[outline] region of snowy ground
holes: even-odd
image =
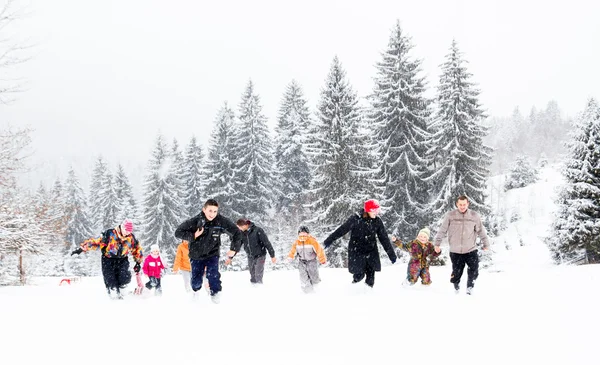
[[[248,272],[225,272],[222,277],[224,289],[220,305],[212,304],[207,295],[194,302],[184,291],[181,277],[173,275],[164,278],[164,296],[127,297],[124,301],[112,301],[105,295],[101,277],[89,278],[70,286],[58,286],[60,278],[40,278],[28,287],[0,287],[0,305],[3,314],[0,329],[1,363],[49,363],[70,364],[111,362],[120,363],[204,364],[208,361],[257,364],[365,364],[388,363],[501,364],[534,361],[538,364],[597,364],[600,291],[600,266],[556,266],[551,264],[547,250],[541,241],[551,220],[553,190],[558,180],[554,171],[548,169],[537,185],[511,192],[504,198],[523,213],[522,219],[509,227],[505,234],[495,240],[494,265],[481,271],[474,295],[454,294],[449,279],[450,267],[432,267],[433,284],[429,287],[403,287],[401,283],[405,275],[405,263],[385,267],[377,275],[374,289],[350,284],[351,275],[342,269],[321,269],[322,283],[315,294],[304,295],[300,291],[297,271],[268,271],[262,287],[251,287]],[[524,237],[524,247],[517,242]]]

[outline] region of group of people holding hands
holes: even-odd
[[[352,283],[358,283],[365,279],[365,284],[373,288],[375,281],[375,272],[382,270],[377,242],[381,244],[393,265],[397,258],[393,245],[408,252],[410,256],[407,269],[406,283],[413,286],[420,277],[422,285],[430,285],[429,259],[440,255],[442,240],[448,239],[452,271],[450,281],[458,293],[463,272],[467,265],[467,293],[471,294],[478,275],[479,261],[476,242],[479,237],[484,250],[488,249],[489,241],[479,214],[469,209],[469,199],[465,196],[459,196],[456,202],[457,209],[446,214],[433,241],[430,240],[430,229],[422,228],[413,241],[403,242],[393,236],[390,241],[383,222],[379,216],[380,206],[375,200],[367,200],[362,211],[352,215],[323,241],[324,249],[311,234],[307,225],[299,227],[297,237],[287,257],[291,260],[298,258],[301,287],[304,292],[312,292],[320,280],[318,266],[327,262],[325,251],[344,235],[350,233],[348,248],[348,269],[353,277]],[[272,262],[276,262],[275,252],[264,230],[245,218],[238,219],[236,223],[220,214],[218,202],[210,198],[204,204],[199,214],[181,223],[175,231],[175,236],[183,242],[178,247],[173,266],[173,272],[181,272],[187,290],[197,296],[204,283],[213,301],[217,303],[222,289],[219,261],[222,234],[229,234],[231,243],[224,263],[229,264],[243,246],[247,254],[251,284],[262,284],[267,252]],[[121,290],[131,281],[128,256],[131,255],[135,263],[134,270],[137,274],[143,266],[143,271],[148,277],[147,288],[156,290],[157,295],[162,292],[160,279],[165,270],[156,244],[151,247],[151,254],[144,259],[140,245],[133,233],[133,225],[129,219],[115,228],[107,230],[98,238],[85,240],[74,254],[98,248],[102,253],[102,271],[106,288],[111,297],[122,298]]]

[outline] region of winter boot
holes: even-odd
[[[453,283],[455,291],[455,293],[459,293],[459,289],[460,289],[459,283]]]
[[[471,295],[473,291],[473,286],[469,286],[471,287],[467,287],[466,293],[469,295]]]
[[[211,301],[215,304],[219,304],[220,302],[220,293],[213,293],[215,294],[211,294],[210,299],[211,297]]]

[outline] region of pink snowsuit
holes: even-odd
[[[143,268],[143,273],[149,277],[160,278],[163,269],[165,268],[159,255],[155,257],[151,254],[152,255],[148,255],[144,261]]]

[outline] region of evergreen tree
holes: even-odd
[[[457,197],[464,194],[469,197],[470,207],[478,211],[485,216],[491,211],[484,204],[485,198],[486,180],[489,174],[488,167],[491,161],[491,149],[482,143],[487,130],[480,123],[486,117],[479,101],[479,91],[471,80],[472,75],[468,72],[456,42],[453,41],[445,61],[442,65],[442,73],[437,94],[438,111],[434,122],[431,128],[434,132],[431,143],[430,155],[434,158],[434,172],[431,178],[433,185],[433,196],[432,207],[435,220],[439,220],[448,211],[454,209]]]
[[[68,173],[65,192],[66,227],[66,242],[72,247],[80,243],[93,235],[91,228],[91,224],[87,215],[87,209],[85,197],[83,190],[80,185],[79,181],[72,167]]]
[[[329,231],[344,222],[350,214],[359,210],[365,198],[361,193],[363,188],[359,185],[359,175],[362,170],[360,151],[359,125],[361,120],[356,93],[352,89],[346,78],[346,74],[337,56],[333,60],[318,102],[317,119],[313,135],[314,142],[311,147],[313,166],[313,178],[311,184],[311,191],[312,197],[310,206],[312,213],[311,223],[317,223],[317,229]]]
[[[204,204],[203,197],[204,188],[203,185],[203,176],[207,175],[204,169],[204,155],[202,150],[202,146],[198,144],[195,136],[192,136],[186,149],[184,164],[183,180],[185,192],[183,201],[185,212],[185,216],[189,217],[197,215],[201,210],[203,202]]]
[[[515,162],[505,183],[504,189],[507,190],[524,187],[529,185],[538,181],[538,173],[537,169],[532,166],[529,162],[525,156],[519,156]]]
[[[596,100],[590,99],[584,111],[579,118],[576,130],[578,130],[569,146],[569,155],[564,172],[566,182],[557,200],[558,210],[552,227],[553,233],[546,241],[557,262],[573,260],[579,256],[585,255],[589,263],[600,263],[600,106]]]
[[[143,227],[142,244],[146,251],[153,244],[158,244],[164,262],[171,262],[174,257],[178,242],[174,235],[175,230],[180,223],[182,204],[179,198],[179,194],[173,176],[173,162],[163,137],[159,134],[149,162],[144,184],[142,223]]]
[[[103,220],[104,212],[104,207],[102,203],[103,199],[105,173],[106,174],[108,170],[108,167],[103,158],[99,156],[96,161],[94,167],[91,178],[89,201],[89,217],[94,231],[99,231],[105,229]]]
[[[234,211],[244,216],[251,217],[255,221],[260,221],[267,216],[267,209],[271,206],[272,188],[272,145],[267,123],[267,119],[263,114],[259,96],[255,93],[253,84],[250,80],[242,96],[242,100],[239,107],[239,121],[238,132],[235,136],[235,145],[237,149],[241,153],[235,162],[236,175],[234,181]]]
[[[111,172],[107,169],[104,173],[103,177],[102,186],[99,196],[99,203],[102,210],[101,214],[102,220],[101,230],[104,230],[116,227],[118,225],[123,222],[118,220],[118,214],[117,197],[114,182],[114,178]]]
[[[286,88],[280,107],[277,121],[275,145],[275,167],[274,171],[276,195],[275,202],[275,209],[277,213],[277,218],[283,222],[287,222],[294,234],[296,229],[307,215],[304,205],[308,203],[307,193],[310,187],[311,173],[309,159],[307,153],[308,134],[312,124],[309,110],[300,85],[294,79]]]
[[[233,181],[235,177],[235,154],[237,150],[234,137],[235,132],[234,127],[234,114],[230,107],[225,103],[223,107],[219,110],[210,138],[204,179],[206,182],[205,191],[206,200],[199,202],[202,206],[207,199],[215,199],[219,204],[219,212],[225,216],[230,217],[232,212]]]
[[[117,166],[117,170],[114,181],[114,188],[117,212],[116,215],[116,220],[118,224],[122,223],[125,219],[130,219],[137,225],[139,222],[137,206],[132,187],[126,174],[125,170],[120,163]]]
[[[412,238],[429,218],[424,208],[429,199],[427,179],[426,141],[429,137],[427,126],[430,115],[430,101],[425,96],[425,81],[421,74],[421,61],[411,57],[410,52],[413,46],[409,37],[403,33],[398,20],[390,37],[387,49],[382,54],[382,60],[376,64],[377,72],[374,91],[371,96],[372,110],[371,118],[380,158],[379,185],[383,195],[380,204],[389,211],[382,217],[389,227],[402,239]]]

